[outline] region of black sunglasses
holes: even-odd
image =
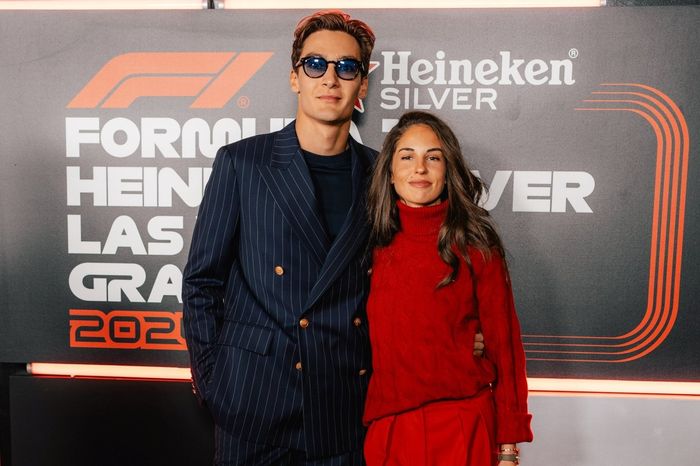
[[[319,56],[309,56],[300,59],[295,67],[303,66],[304,73],[311,78],[321,78],[326,72],[330,63],[334,64],[335,72],[337,77],[344,80],[353,80],[362,70],[362,65],[360,61],[352,58],[345,58],[335,61],[331,61]]]

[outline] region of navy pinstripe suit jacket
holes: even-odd
[[[278,132],[252,137],[219,149],[199,211],[183,280],[184,327],[197,394],[208,406],[217,424],[236,436],[252,442],[301,449],[314,456],[328,456],[361,447],[364,434],[361,419],[371,360],[364,306],[369,285],[364,258],[368,231],[365,207],[365,186],[376,152],[351,139],[353,203],[337,239],[331,243],[322,224],[312,183],[292,123]],[[298,323],[305,317],[311,323],[304,329]]]

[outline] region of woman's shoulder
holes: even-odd
[[[478,248],[471,245],[467,247],[467,253],[476,274],[485,267],[489,265],[503,264],[503,258],[502,254],[498,248],[494,247],[487,249]]]

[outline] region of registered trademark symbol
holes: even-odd
[[[575,48],[573,48],[569,50],[568,55],[571,58],[577,58],[579,54],[579,51]]]
[[[238,107],[244,109],[249,107],[250,103],[250,99],[246,96],[242,96],[238,99],[237,103]]]

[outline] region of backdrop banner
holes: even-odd
[[[695,7],[499,10],[351,10],[375,29],[378,39],[372,58],[368,98],[357,104],[351,135],[376,149],[403,111],[418,109],[434,112],[456,129],[468,161],[491,188],[484,207],[492,212],[505,242],[531,376],[700,381],[699,297],[700,229],[697,150],[692,143],[699,130],[700,94],[697,90],[700,8]],[[247,137],[279,129],[294,118],[297,97],[289,88],[291,33],[304,11],[209,11],[67,12],[3,12],[0,16],[0,156],[3,164],[0,173],[0,360],[183,366],[188,364],[181,327],[181,277],[199,204],[218,146]]]

